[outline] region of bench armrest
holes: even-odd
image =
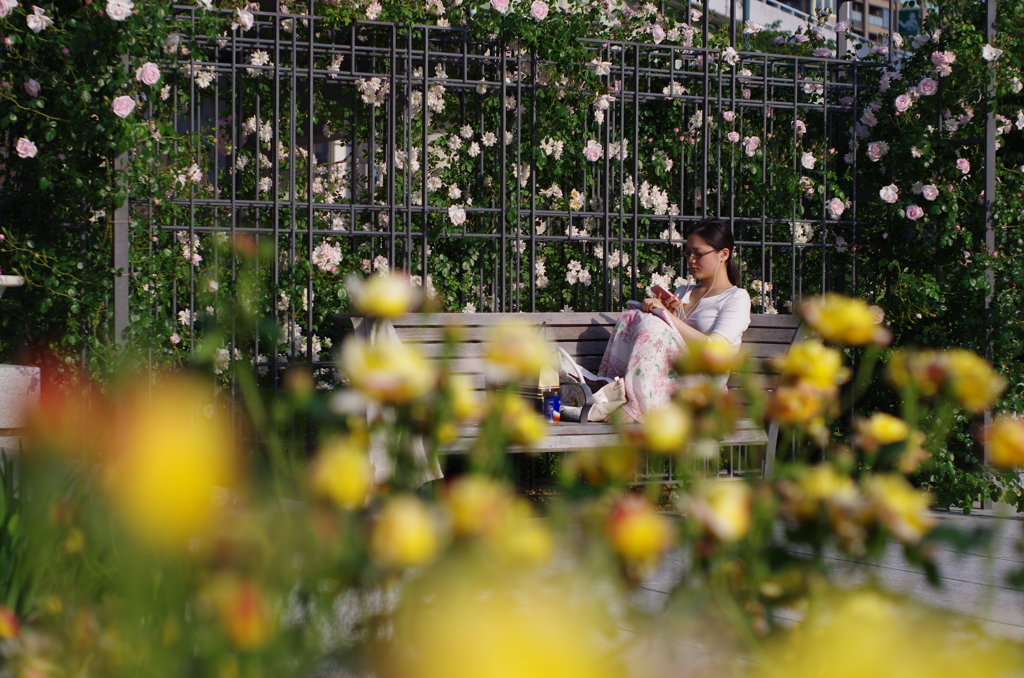
[[[561,400],[561,404],[562,408],[569,407],[581,408],[579,423],[588,423],[588,417],[594,403],[592,390],[585,384],[570,381],[560,383],[559,393]]]

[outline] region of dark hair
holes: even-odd
[[[729,249],[729,257],[726,261],[727,275],[730,282],[737,287],[741,286],[741,277],[739,268],[734,258],[735,250],[734,237],[728,224],[720,218],[705,218],[692,226],[688,229],[687,238],[691,235],[697,235],[715,250]]]

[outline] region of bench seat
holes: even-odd
[[[460,341],[449,364],[453,372],[469,376],[477,390],[485,390],[484,367],[486,340],[493,325],[513,320],[524,321],[543,327],[546,336],[553,346],[563,349],[584,368],[596,372],[620,312],[566,313],[478,313],[407,314],[392,321],[399,339],[404,343],[415,345],[428,360],[439,360],[448,352],[445,342],[448,327],[458,327]],[[743,346],[751,357],[751,371],[765,375],[765,385],[771,389],[775,383],[769,364],[770,358],[785,354],[797,336],[800,323],[798,316],[777,314],[752,314],[751,323],[742,340]],[[588,448],[614,446],[622,441],[612,425],[594,422],[562,422],[549,425],[546,437],[529,449],[511,448],[510,452],[566,452]],[[767,430],[763,424],[745,419],[740,421],[732,434],[718,442],[720,446],[766,446],[764,474],[771,476],[778,430],[773,426]],[[446,453],[466,452],[476,433],[475,427],[469,425]],[[339,316],[339,321],[348,327],[358,326],[361,319],[348,316]],[[739,386],[741,378],[736,374],[729,379],[730,389]]]

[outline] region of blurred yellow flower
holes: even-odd
[[[650,502],[640,494],[632,493],[623,496],[613,504],[606,518],[606,527],[612,546],[632,573],[641,576],[653,570],[663,554],[674,542],[675,536],[673,528],[666,517],[660,514]]]
[[[492,376],[498,380],[532,382],[535,386],[542,369],[550,369],[554,367],[554,352],[542,335],[541,328],[519,320],[510,320],[495,325],[489,332],[485,357],[489,363],[488,369]]]
[[[433,560],[439,549],[439,536],[433,519],[427,507],[418,498],[407,495],[397,497],[388,501],[373,526],[370,538],[370,550],[374,561],[381,567],[397,568],[421,566]]]
[[[908,474],[912,473],[918,469],[921,463],[929,458],[929,453],[923,446],[926,440],[925,434],[918,430],[910,431],[907,442],[901,455],[898,461],[898,468],[903,474]]]
[[[794,344],[785,355],[773,358],[771,364],[780,371],[782,380],[788,384],[805,384],[826,391],[832,390],[849,380],[850,371],[842,365],[842,356],[838,350],[823,346],[819,341],[807,340]]]
[[[781,386],[772,392],[767,414],[768,418],[784,425],[793,425],[808,426],[814,424],[823,423],[823,415],[831,395],[816,388],[804,385],[797,386]]]
[[[861,590],[850,593],[828,595],[810,605],[811,616],[771,646],[753,676],[757,678],[957,678],[967,675],[979,678],[994,678],[1017,674],[1021,661],[1021,651],[1009,642],[996,639],[982,629],[932,609],[871,590]]]
[[[400,271],[388,274],[374,274],[362,281],[351,279],[347,282],[355,310],[359,313],[373,317],[393,319],[409,311],[416,299],[417,291],[408,275]]]
[[[661,453],[680,452],[687,441],[691,426],[691,418],[688,412],[678,405],[672,404],[665,407],[650,410],[646,415],[640,427],[642,432],[645,447],[652,452]]]
[[[733,542],[743,538],[749,532],[751,524],[751,489],[744,481],[717,481],[703,484],[696,492],[685,496],[681,499],[681,509],[691,518],[696,521],[708,532],[720,541]]]
[[[854,426],[857,432],[856,439],[858,445],[863,449],[869,452],[874,452],[883,446],[906,440],[910,434],[910,428],[903,420],[886,413],[879,412],[866,419],[862,418],[855,419]]]
[[[1006,380],[994,372],[988,362],[971,351],[964,349],[951,349],[944,354],[952,392],[965,410],[977,414],[992,406],[1006,386]]]
[[[611,481],[628,482],[635,478],[637,458],[635,451],[632,447],[618,446],[596,448],[585,448],[567,456],[561,467],[563,477],[571,478],[581,473],[588,483],[595,486],[600,486]]]
[[[539,565],[549,560],[554,549],[554,538],[547,524],[535,515],[533,509],[526,500],[518,497],[513,499],[504,513],[497,529],[490,538],[490,542],[499,555],[512,565]]]
[[[983,437],[989,448],[991,464],[1004,468],[1020,467],[1024,465],[1024,422],[1008,415],[1001,415],[989,426],[983,432]]]
[[[497,529],[514,496],[509,487],[489,477],[480,475],[469,475],[456,479],[448,488],[443,498],[452,518],[452,528],[455,535],[461,537],[478,537],[491,532]]]
[[[312,465],[310,483],[315,496],[327,499],[340,508],[351,510],[363,507],[373,488],[374,473],[367,452],[349,438],[334,438],[322,447]]]
[[[497,578],[462,568],[457,574],[449,573],[424,591],[417,590],[415,595],[403,595],[404,604],[396,614],[394,639],[381,645],[375,675],[408,678],[582,678],[611,678],[625,675],[618,651],[608,643],[602,630],[610,627],[605,610],[585,597],[571,595],[572,584],[558,580],[542,583],[536,578],[525,579],[504,575]]]
[[[468,420],[478,416],[480,408],[477,395],[470,377],[462,374],[448,376],[448,384],[453,416],[460,421]]]
[[[738,370],[744,365],[747,355],[745,351],[738,350],[723,339],[717,336],[710,336],[706,341],[687,344],[687,350],[681,352],[677,362],[678,370],[684,373],[695,374],[725,375]]]
[[[117,439],[116,451],[106,469],[105,485],[113,505],[126,525],[141,540],[161,548],[184,549],[189,539],[206,531],[215,519],[214,494],[218,486],[234,486],[237,473],[229,427],[217,408],[205,407],[213,387],[194,377],[172,374],[163,376],[150,390],[148,383],[136,386],[123,395],[118,423],[123,429]]]
[[[814,519],[817,515],[824,504],[834,504],[848,506],[856,502],[859,497],[857,487],[849,476],[838,473],[831,464],[823,463],[806,470],[801,476],[795,485],[786,485],[784,492],[788,499],[787,506],[791,513],[801,519]]]
[[[884,525],[901,541],[912,544],[916,543],[937,523],[929,511],[931,500],[929,495],[914,488],[903,476],[894,474],[876,474],[869,479],[866,486],[866,494],[879,521]]]
[[[530,447],[544,437],[547,423],[543,416],[537,413],[526,400],[515,394],[492,394],[490,405],[491,411],[498,410],[501,415],[501,424],[512,444]]]
[[[399,342],[382,341],[371,347],[364,339],[354,336],[345,341],[342,356],[342,365],[353,386],[367,396],[381,402],[394,403],[405,403],[424,396],[436,383],[436,373],[434,367],[412,346]]]
[[[69,555],[77,554],[82,552],[85,544],[85,536],[83,532],[80,528],[74,527],[69,532],[63,544],[64,551]]]
[[[891,333],[880,325],[879,313],[862,300],[848,297],[835,293],[827,293],[819,297],[815,297],[803,304],[801,308],[802,315],[819,335],[828,342],[855,345],[873,344],[886,345],[891,341]]]

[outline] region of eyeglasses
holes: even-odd
[[[714,249],[704,252],[697,252],[684,249],[683,253],[685,259],[693,259],[698,261],[704,256],[721,250]]]

